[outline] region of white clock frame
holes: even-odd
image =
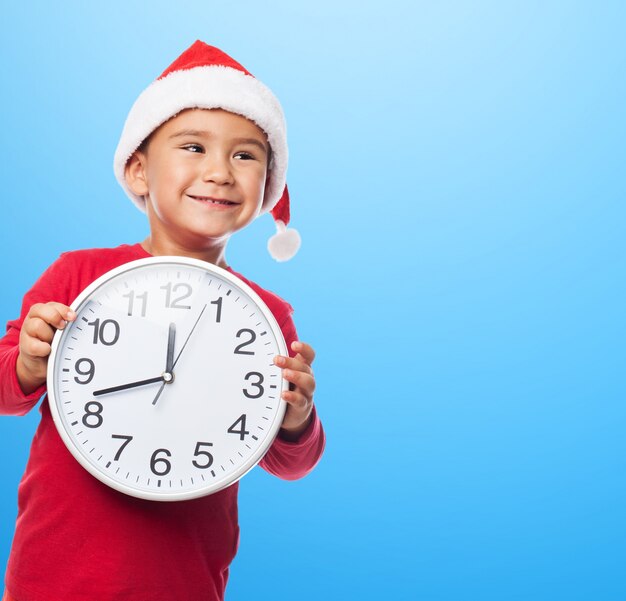
[[[195,498],[216,492],[236,482],[259,462],[271,445],[280,428],[287,405],[281,398],[282,391],[288,389],[288,384],[283,378],[279,367],[268,364],[264,369],[275,370],[271,377],[276,378],[272,398],[276,406],[271,412],[271,417],[264,417],[266,428],[262,428],[263,434],[256,438],[256,445],[244,459],[235,464],[231,457],[227,469],[221,464],[223,474],[212,477],[209,483],[205,482],[204,474],[201,472],[203,483],[194,487],[176,491],[165,487],[161,488],[161,480],[155,490],[148,479],[148,486],[138,486],[139,479],[134,483],[126,482],[109,469],[112,463],[110,456],[95,460],[94,449],[87,450],[91,445],[81,441],[76,432],[76,423],[80,430],[81,422],[69,416],[63,409],[63,405],[73,406],[84,402],[84,400],[74,401],[63,395],[74,385],[69,382],[71,368],[66,367],[65,361],[73,361],[64,356],[73,334],[78,334],[75,328],[80,327],[87,320],[83,314],[89,309],[89,303],[108,287],[119,280],[120,285],[126,277],[132,275],[136,276],[146,269],[154,271],[158,267],[168,270],[180,265],[185,269],[200,270],[211,278],[219,281],[220,285],[227,284],[230,290],[250,300],[246,306],[252,301],[255,311],[260,311],[260,318],[268,328],[264,333],[269,333],[274,342],[271,351],[259,357],[258,361],[270,362],[270,355],[278,354],[287,355],[287,349],[281,330],[274,316],[258,294],[244,282],[229,272],[209,263],[192,258],[175,256],[161,256],[141,259],[124,264],[109,271],[87,286],[70,306],[77,314],[76,320],[68,323],[64,330],[58,330],[53,339],[47,374],[48,398],[52,416],[57,429],[66,446],[77,461],[91,474],[105,484],[123,493],[140,498],[161,501],[178,501]],[[154,460],[156,450],[150,462],[151,470],[155,462],[161,461],[171,465],[169,461],[161,457]],[[211,457],[210,467],[213,461],[212,455],[205,451],[198,454]],[[261,378],[258,384],[250,384],[264,390]],[[243,441],[246,426],[243,421],[241,438]],[[83,420],[89,415],[99,415],[87,413],[83,418],[82,424],[89,424]],[[98,336],[98,325],[94,329],[94,337]],[[75,383],[82,385],[77,376],[74,376]],[[167,389],[167,385],[164,377],[162,388]],[[85,372],[78,371],[79,376],[87,376]],[[212,403],[213,411],[220,403]],[[86,403],[101,404],[93,400]],[[193,420],[194,416],[188,416],[187,420]],[[92,361],[84,358],[77,361]],[[154,479],[159,479],[159,474],[155,474]],[[133,317],[129,308],[129,319]],[[99,428],[90,424],[89,428]],[[222,305],[220,301],[219,308],[220,313]],[[92,371],[95,375],[95,364]],[[115,439],[120,435],[112,435]],[[213,443],[197,443],[207,445]],[[197,454],[199,446],[195,446]],[[193,328],[189,337],[193,335]],[[162,451],[168,449],[156,449]]]

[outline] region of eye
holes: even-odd
[[[241,151],[236,153],[235,152],[234,158],[242,160],[256,160],[254,159],[257,158],[250,153],[245,151]]]
[[[188,144],[181,147],[185,150],[187,150],[193,153],[200,153],[204,152],[204,148],[201,145],[193,143],[192,144]]]

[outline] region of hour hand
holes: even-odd
[[[176,330],[176,326],[173,322],[169,324],[167,351],[165,371],[163,375],[163,382],[152,402],[155,406],[167,383],[171,383],[173,381],[174,351]]]
[[[165,372],[172,375],[174,364],[174,351],[176,331],[176,325],[172,322],[169,326],[168,338],[167,353]]]

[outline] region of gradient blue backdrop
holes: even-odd
[[[300,255],[288,264],[276,264],[263,252],[272,221],[265,216],[230,243],[230,264],[293,302],[301,337],[317,347],[318,404],[329,437],[325,458],[312,475],[290,484],[256,470],[241,483],[241,549],[232,569],[228,599],[307,600],[379,599],[416,600],[616,600],[626,598],[626,421],[624,373],[626,86],[626,4],[620,1],[336,2],[179,2],[145,2],[6,3],[0,27],[3,232],[0,241],[1,272],[0,321],[16,317],[23,293],[62,250],[139,241],[147,234],[145,219],[127,200],[112,176],[112,156],[127,112],[139,92],[197,37],[224,48],[273,88],[284,104],[290,129],[290,180],[294,223],[305,239]],[[0,418],[0,566],[6,565],[16,512],[16,491],[39,414]]]

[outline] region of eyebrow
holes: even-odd
[[[185,129],[169,136],[169,139],[175,139],[181,137],[185,137],[189,136],[194,137],[212,137],[213,135],[211,132],[204,130]],[[268,151],[267,145],[255,138],[242,137],[233,139],[233,142],[237,144],[250,144],[258,147],[267,153]]]

